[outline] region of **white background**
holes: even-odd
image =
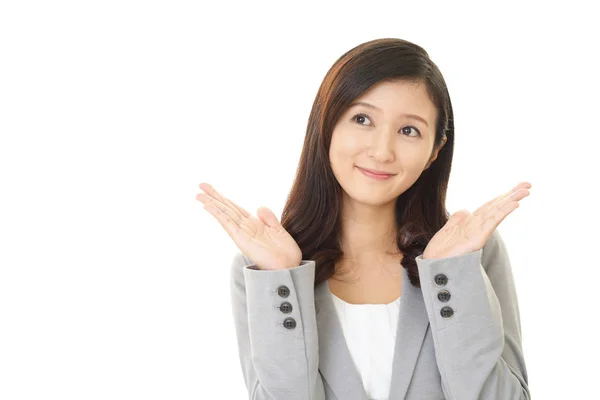
[[[235,244],[195,197],[204,181],[252,212],[264,205],[280,215],[295,173],[314,96],[327,70],[341,54],[360,43],[380,37],[399,37],[423,46],[445,76],[454,106],[456,146],[448,197],[448,210],[474,209],[523,180],[532,182],[531,194],[499,227],[509,250],[519,298],[525,354],[531,392],[535,399],[593,398],[598,391],[598,267],[598,102],[599,77],[597,16],[585,2],[496,4],[444,2],[241,2],[122,1],[4,1],[0,7],[0,399],[247,399],[239,361],[230,304],[229,267]]]

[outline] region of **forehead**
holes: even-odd
[[[379,111],[391,117],[401,113],[410,113],[419,115],[431,122],[435,120],[436,109],[427,92],[427,86],[423,83],[419,83],[403,81],[386,81],[379,82],[354,100],[351,104],[362,101],[371,104],[379,109]]]

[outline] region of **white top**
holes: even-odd
[[[390,388],[397,327],[401,296],[393,302],[386,304],[350,304],[331,293],[348,347],[355,365],[361,376],[369,400],[387,400]]]

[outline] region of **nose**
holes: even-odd
[[[387,129],[383,128],[374,132],[372,136],[372,140],[369,155],[378,162],[384,163],[393,161],[394,157],[394,151],[396,136],[397,133],[391,129]]]

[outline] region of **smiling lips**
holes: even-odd
[[[361,167],[357,167],[363,174],[369,177],[379,180],[385,180],[395,175],[396,174],[380,173],[382,172],[378,173],[376,171],[362,168]]]
[[[371,169],[366,168],[358,167],[368,172],[370,172],[374,174],[383,175],[395,175],[392,173],[388,173],[384,171],[373,170]]]

